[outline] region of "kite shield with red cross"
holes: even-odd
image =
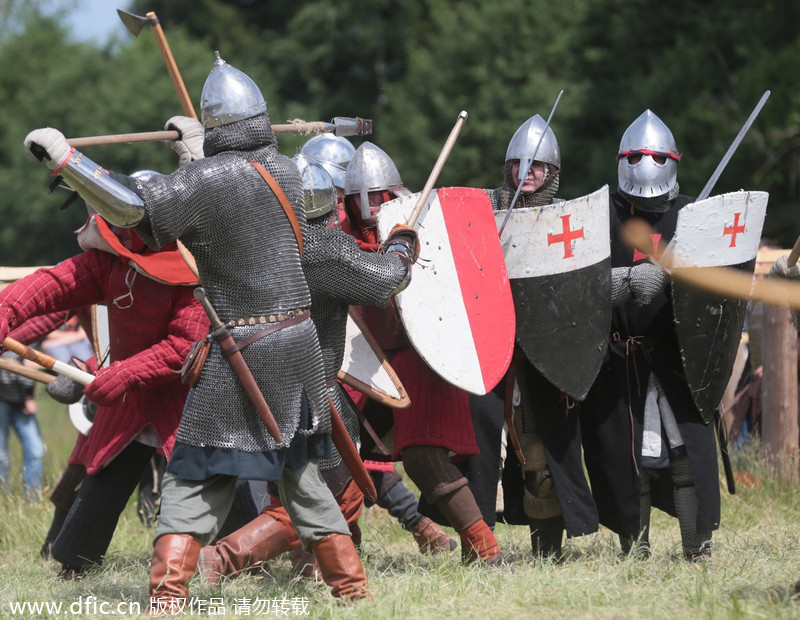
[[[411,284],[394,298],[410,343],[433,371],[450,383],[474,394],[482,395],[494,388],[504,375],[513,355],[515,322],[513,301],[489,195],[482,189],[451,187],[432,191],[419,215],[416,226],[420,243],[419,258],[413,267]],[[396,224],[407,222],[420,197],[418,193],[384,203],[377,217],[379,239],[384,240]]]
[[[713,419],[731,374],[744,322],[747,300],[734,300],[688,288],[675,279],[672,285],[674,319],[686,375],[693,398],[705,423]],[[692,267],[728,267],[753,272],[758,251],[768,199],[767,192],[740,191],[716,196],[687,205],[680,210],[672,246],[673,268]]]
[[[604,357],[611,323],[611,267],[609,229],[609,188],[605,186],[591,194],[571,200],[538,207],[514,209],[502,234],[501,241],[509,273],[517,320],[516,338],[527,358],[552,384],[576,400],[583,400],[594,382]],[[507,212],[503,210],[495,213],[499,228]]]

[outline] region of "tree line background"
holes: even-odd
[[[764,233],[787,247],[800,232],[800,92],[794,84],[800,72],[800,3],[787,0],[652,3],[646,0],[319,0],[135,0],[109,4],[109,12],[121,8],[139,15],[156,11],[196,108],[217,49],[226,61],[250,75],[262,89],[275,124],[291,119],[328,120],[335,116],[359,116],[374,119],[373,140],[394,159],[408,188],[421,189],[461,109],[470,116],[437,184],[496,188],[501,182],[507,143],[520,124],[537,112],[546,119],[560,89],[565,91],[552,123],[562,151],[561,198],[574,198],[606,185],[616,188],[616,153],[623,130],[647,107],[671,128],[683,157],[678,173],[683,193],[699,193],[763,92],[771,89],[771,97],[717,184],[714,194],[744,189],[769,191],[770,200]],[[56,126],[68,137],[159,130],[169,117],[182,112],[154,38],[146,27],[136,39],[126,32],[103,45],[73,40],[59,17],[76,6],[77,0],[0,0],[0,265],[52,264],[79,251],[72,231],[83,223],[86,213],[80,202],[60,211],[68,192],[58,189],[49,195],[47,168],[28,159],[21,144],[30,129]],[[162,143],[85,149],[86,155],[105,167],[124,173],[147,168],[170,173],[178,158]],[[290,156],[306,138],[280,135],[279,149]]]

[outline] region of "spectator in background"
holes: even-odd
[[[42,475],[42,461],[45,450],[36,415],[36,403],[33,396],[35,380],[18,375],[7,370],[0,370],[0,484],[7,492],[9,488],[9,435],[12,427],[21,442],[23,461],[23,480],[25,497],[34,498],[40,490]],[[18,356],[10,352],[3,352],[3,358],[21,361]]]
[[[47,354],[65,363],[69,363],[73,357],[83,360],[87,360],[94,355],[91,344],[83,328],[78,321],[77,316],[73,316],[59,328],[53,331],[41,341],[41,349]]]

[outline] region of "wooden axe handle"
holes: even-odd
[[[150,12],[145,15],[151,19],[152,30],[166,65],[167,70],[172,81],[185,115],[197,119],[192,103],[179,71],[161,26],[155,12]]]

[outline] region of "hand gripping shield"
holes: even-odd
[[[687,379],[694,400],[704,422],[709,423],[713,419],[731,374],[745,318],[747,300],[730,299],[688,288],[675,278],[672,285],[674,319]],[[674,268],[730,267],[753,273],[768,200],[767,192],[740,191],[716,196],[687,205],[680,211],[672,247]]]
[[[609,232],[609,206],[608,186],[604,187],[590,194],[576,199],[533,208],[515,208],[503,232],[501,242],[511,283],[516,315],[516,339],[529,361],[556,387],[576,400],[582,401],[594,382],[603,360],[611,322],[611,266]],[[505,219],[506,210],[495,212],[498,229]]]
[[[513,302],[505,263],[497,232],[489,194],[483,189],[452,187],[432,191],[416,222],[421,250],[413,269],[411,284],[395,298],[402,322],[412,345],[429,366],[446,381],[471,393],[481,395],[495,387],[507,370],[513,353],[515,324]],[[396,224],[405,224],[421,194],[413,194],[384,203],[377,217],[379,238],[385,239]]]

